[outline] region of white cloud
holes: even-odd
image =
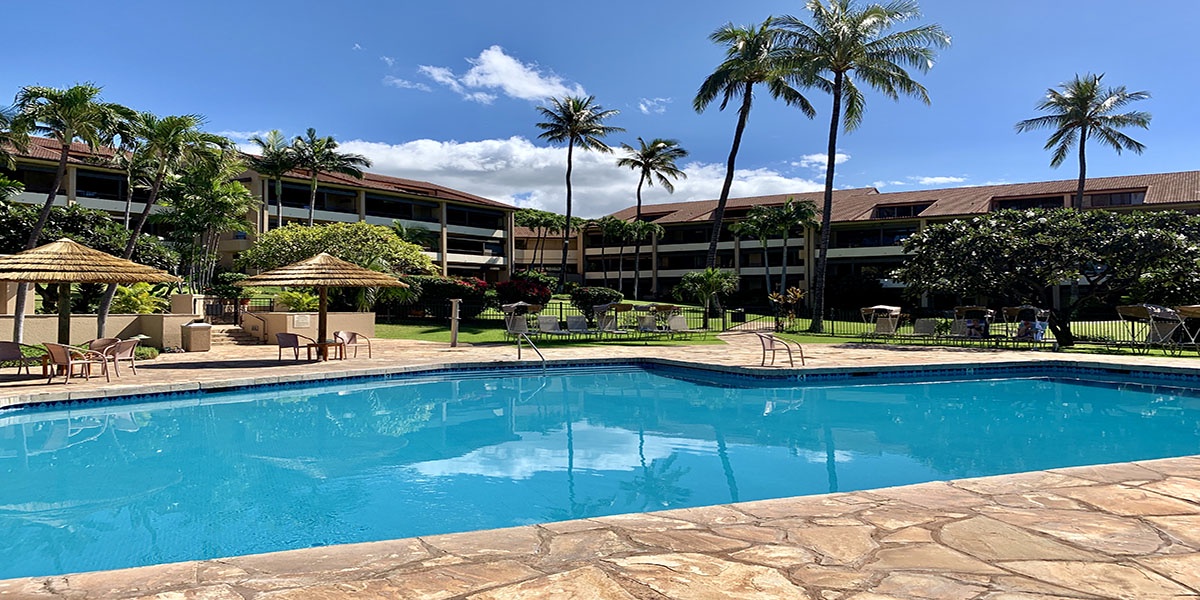
[[[413,89],[425,92],[431,92],[432,90],[428,85],[418,82],[414,82],[388,75],[384,77],[382,83],[385,85],[405,89]]]
[[[395,59],[393,57],[385,56],[380,56],[380,60],[384,62],[389,68],[393,67],[395,63]]]
[[[256,136],[260,137],[264,137],[269,133],[267,130],[241,131],[226,130],[215,132],[216,135],[222,136],[238,142],[250,141],[249,139]]]
[[[392,144],[355,140],[344,142],[341,146],[344,151],[364,154],[373,160],[372,172],[430,182],[522,207],[534,207],[561,213],[565,211],[565,188],[563,179],[566,163],[566,148],[537,146],[526,138],[515,136],[507,139],[491,139],[468,142],[421,140]],[[573,214],[589,218],[602,216],[633,205],[638,176],[633,170],[616,168],[614,155],[576,151],[574,160],[573,185]],[[643,201],[647,204],[718,198],[726,169],[722,164],[690,163],[680,166],[689,178],[676,181],[673,196],[657,186],[643,190]],[[730,197],[738,197],[816,191],[824,189],[819,181],[789,177],[770,168],[736,170]]]
[[[943,185],[966,182],[966,178],[954,176],[917,176],[908,178],[920,185]]]
[[[364,49],[360,44],[356,43],[352,46],[352,50],[356,51],[360,51]]]
[[[802,155],[799,161],[792,162],[791,166],[803,168],[825,169],[827,165],[827,154],[823,153]],[[850,159],[850,155],[838,152],[834,155],[835,165],[844,163]]]
[[[672,102],[672,98],[640,98],[638,104],[638,109],[644,114],[662,114],[666,112],[666,105]]]
[[[466,60],[471,64],[470,69],[460,77],[447,67],[421,65],[418,70],[438,83],[446,86],[467,100],[484,103],[492,103],[498,96],[496,92],[512,98],[535,101],[547,98],[568,95],[585,95],[584,89],[578,84],[568,83],[555,74],[541,71],[536,63],[525,63],[506,54],[500,46],[494,45],[482,51],[478,57]]]

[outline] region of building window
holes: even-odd
[[[1049,196],[1047,197],[1019,198],[1013,199],[1002,199],[994,201],[994,210],[1003,210],[1007,209],[1020,210],[1024,210],[1038,208],[1048,209],[1064,207],[1064,196]]]
[[[449,206],[447,210],[447,224],[482,229],[500,230],[505,228],[505,216],[503,212],[472,209],[454,206]]]
[[[366,215],[370,216],[435,223],[440,223],[440,207],[437,203],[415,201],[389,196],[373,194],[367,194],[365,198],[366,204]]]
[[[448,236],[447,241],[447,252],[452,253],[473,255],[480,256],[494,256],[501,257],[505,256],[504,245],[502,241],[490,238],[460,237],[462,236]]]
[[[916,204],[888,206],[876,206],[874,212],[874,218],[879,219],[902,218],[909,218],[916,217],[927,208],[932,205],[933,202]]]
[[[42,194],[48,194],[53,184],[56,173],[55,169],[24,166],[19,166],[13,171],[0,171],[9,178],[23,184],[26,192]],[[65,193],[65,183],[65,177],[58,193]]]
[[[317,189],[314,205],[314,209],[334,212],[349,213],[357,213],[356,203],[357,193],[353,190],[319,187]],[[311,191],[309,186],[285,182],[282,187],[282,205],[287,207],[308,209]],[[267,189],[267,204],[272,206],[276,204],[275,184],[272,180]]]
[[[1084,197],[1084,206],[1091,207],[1103,207],[1126,206],[1142,204],[1144,201],[1145,192],[1121,192],[1117,193],[1095,194]]]
[[[831,247],[838,248],[878,247],[894,246],[902,244],[906,238],[916,233],[916,227],[888,227],[890,228],[858,229],[834,231]]]

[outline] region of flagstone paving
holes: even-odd
[[[828,495],[791,498],[545,524],[510,529],[317,548],[112,571],[0,581],[0,599],[180,599],[249,600],[373,598],[503,600],[533,598],[626,599],[705,598],[790,598],[823,600],[955,599],[997,600],[1131,598],[1182,598],[1200,596],[1200,456],[1075,468]],[[381,340],[373,358],[315,364],[276,360],[274,347],[223,348],[207,355],[167,355],[110,385],[97,382],[47,385],[9,376],[0,381],[0,394],[9,404],[33,399],[37,393],[115,394],[235,380],[311,378],[352,371],[361,373],[421,365],[514,360],[512,346],[447,349],[444,344]],[[807,347],[810,367],[981,362],[1058,359],[1063,355],[1039,352],[888,349],[847,345]],[[549,348],[549,358],[626,358],[650,356],[733,366],[757,365],[761,355],[756,341],[734,335],[727,345],[680,347]],[[1189,359],[1070,355],[1075,360],[1195,367]]]

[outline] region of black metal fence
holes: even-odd
[[[203,306],[205,321],[210,324],[239,324],[243,312],[269,312],[273,310],[273,300],[260,298],[238,300],[230,299],[210,298],[205,300]]]

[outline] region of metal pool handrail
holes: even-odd
[[[543,371],[546,367],[546,360],[544,356],[526,333],[518,333],[516,341],[517,342],[518,360],[521,360],[521,356],[522,340],[532,348],[542,361]]]

